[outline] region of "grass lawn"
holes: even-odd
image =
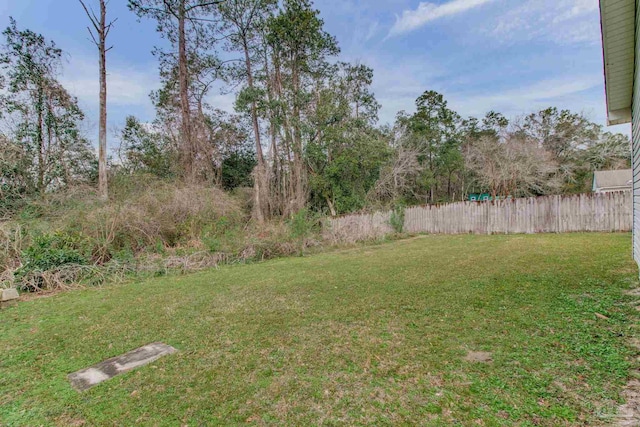
[[[623,291],[639,286],[628,234],[574,234],[523,236],[432,236],[299,258],[280,259],[259,264],[231,266],[202,273],[70,292],[24,302],[0,312],[0,425],[190,425],[331,425],[522,426],[595,425],[612,418],[630,371],[633,353],[627,342],[637,334],[635,307]],[[179,352],[78,394],[69,385],[66,374],[157,340],[175,346]],[[494,360],[488,364],[464,360],[469,351],[491,352]]]

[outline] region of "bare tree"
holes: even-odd
[[[607,132],[600,137],[600,139],[588,147],[584,152],[585,159],[590,168],[594,170],[613,169],[622,169],[630,167],[631,151],[631,142],[627,136],[622,134],[614,134]]]
[[[502,182],[500,166],[501,163],[500,158],[503,152],[501,145],[497,137],[491,136],[483,136],[472,143],[467,145],[464,155],[466,168],[474,173],[478,186],[491,192],[494,197],[502,191]]]
[[[419,158],[424,155],[419,149],[412,147],[407,147],[401,143],[397,148],[394,157],[387,167],[383,168],[380,173],[380,176],[373,189],[369,192],[368,197],[370,203],[387,203],[399,200],[404,195],[411,194],[417,179],[424,168],[420,163]]]
[[[502,196],[511,196],[518,197],[536,195],[552,194],[560,190],[563,181],[560,167],[553,154],[543,148],[534,141],[516,132],[507,134],[504,138],[486,135],[468,145],[464,154],[467,168],[474,173],[479,189],[490,191],[493,197]]]
[[[107,93],[106,70],[106,54],[113,46],[106,48],[106,39],[113,25],[117,19],[107,23],[106,15],[107,13],[106,8],[109,1],[103,0],[99,0],[100,8],[100,17],[96,15],[92,8],[87,6],[83,0],[79,0],[89,19],[93,27],[87,27],[93,41],[97,47],[99,52],[100,73],[100,91],[99,95],[100,99],[99,126],[99,173],[98,186],[99,196],[105,200],[108,198],[108,188],[106,162],[107,142]]]

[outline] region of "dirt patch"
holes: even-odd
[[[490,363],[494,360],[493,359],[492,353],[488,352],[479,352],[469,351],[465,358],[466,361],[480,363]]]
[[[24,301],[30,301],[43,298],[49,298],[57,295],[65,291],[58,289],[56,290],[48,290],[40,292],[27,292],[21,293],[19,301],[23,302]]]
[[[640,426],[640,381],[636,380],[631,380],[627,385],[623,394],[624,397],[627,403],[618,408],[618,413],[616,422],[613,426],[620,427],[635,427]]]
[[[640,288],[638,288],[636,289],[630,290],[625,292],[626,295],[636,297],[640,297]]]
[[[0,309],[3,309],[13,307],[17,305],[18,300],[14,300],[10,301],[0,302]]]

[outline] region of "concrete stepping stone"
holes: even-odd
[[[112,378],[118,375],[148,364],[164,356],[177,352],[177,350],[171,346],[161,343],[152,343],[122,355],[112,358],[106,360],[90,367],[68,375],[68,378],[74,388],[78,391],[84,391],[102,382]]]
[[[15,300],[19,298],[19,295],[16,289],[12,288],[8,288],[10,289],[0,289],[0,301],[2,302],[6,302]]]

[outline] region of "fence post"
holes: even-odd
[[[555,232],[560,234],[561,230],[561,196],[559,195],[557,196],[556,197],[556,228]]]

